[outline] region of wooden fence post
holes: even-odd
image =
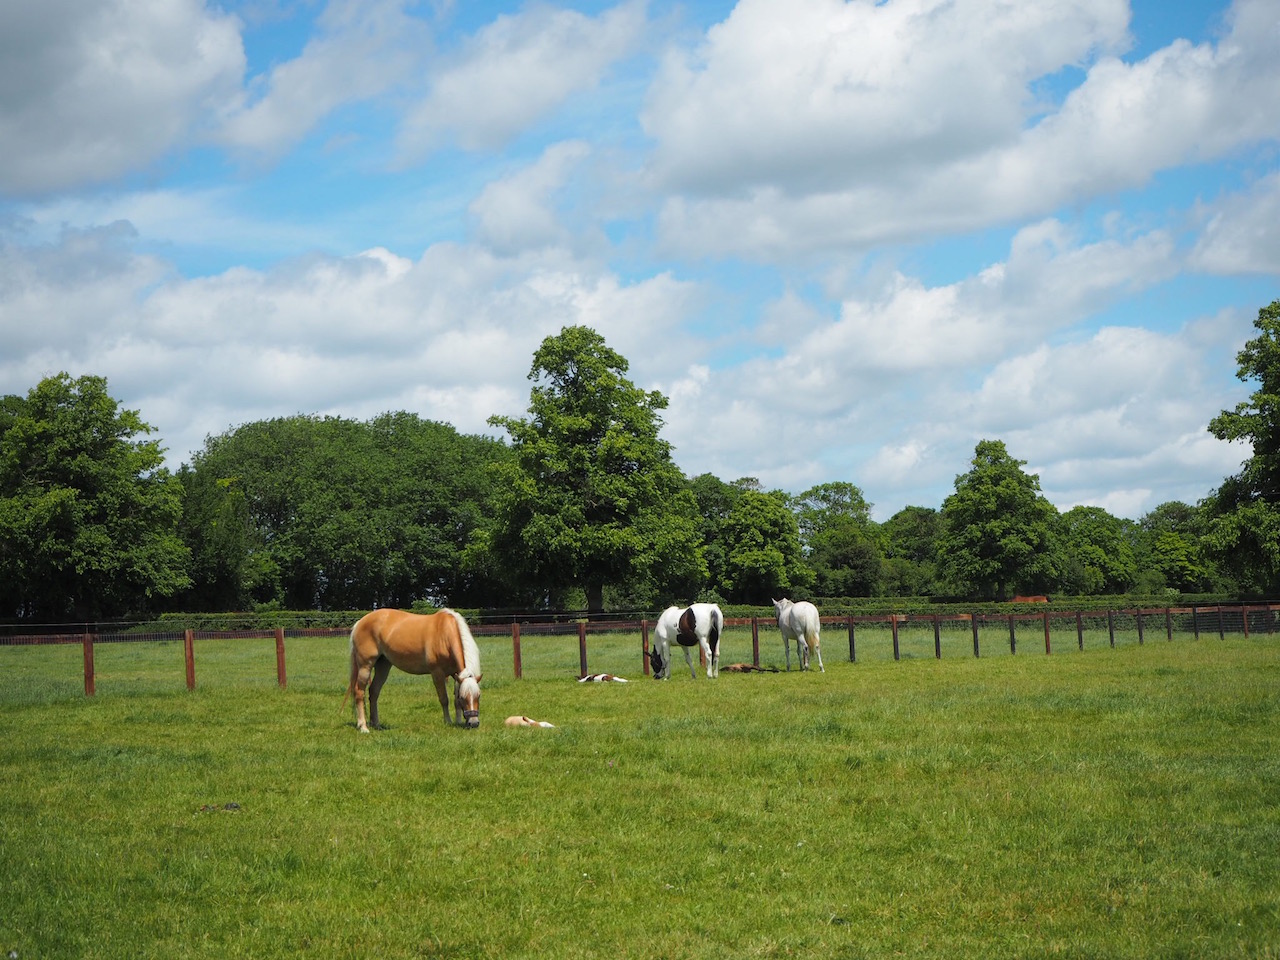
[[[1135,612],[1137,627],[1139,645],[1143,645],[1144,639],[1144,632],[1142,612],[1139,608]]]
[[[971,615],[971,622],[973,645],[974,657],[979,659],[979,614],[975,613]]]
[[[648,621],[643,619],[641,621],[642,647],[642,670],[644,676],[650,676],[649,644]]]
[[[1083,643],[1083,633],[1082,616],[1080,611],[1076,611],[1075,616],[1077,630],[1078,644],[1078,649],[1082,652],[1084,648]]]
[[[1011,655],[1016,654],[1016,632],[1014,615],[1009,613],[1008,620]]]
[[[1171,641],[1172,639],[1172,617],[1170,607],[1165,607],[1165,620],[1167,639]]]
[[[86,696],[95,696],[95,676],[93,639],[91,634],[86,632],[83,636],[84,686]]]
[[[1114,611],[1108,610],[1107,615],[1110,646],[1114,649],[1115,643]]]
[[[515,680],[522,679],[522,662],[520,628],[519,623],[513,621],[512,626],[513,671]]]
[[[1241,610],[1244,638],[1249,640],[1249,631],[1248,620],[1249,608],[1242,605]]]
[[[856,650],[855,627],[853,616],[847,616],[847,627],[849,651],[849,662],[856,662]]]
[[[936,612],[933,616],[933,621],[935,648],[935,659],[941,659],[940,632],[940,617]]]
[[[1045,651],[1046,655],[1051,654],[1050,629],[1049,615],[1047,609],[1043,614],[1043,623],[1045,646]]]
[[[752,617],[751,623],[752,635],[753,665],[760,666],[759,643],[759,631],[758,618]]]
[[[891,623],[894,659],[896,661],[900,660],[898,614],[890,614]]]
[[[580,665],[581,670],[580,675],[584,677],[588,675],[587,647],[586,642],[586,621],[579,621],[578,626]]]
[[[1218,628],[1220,640],[1225,640],[1225,634],[1222,607],[1220,603],[1217,607],[1217,612]]]
[[[275,637],[277,672],[278,685],[282,688],[286,688],[286,671],[285,660],[284,629],[278,626],[275,630]]]
[[[195,686],[195,672],[193,642],[194,638],[194,632],[191,628],[184,631],[184,654],[186,673],[186,682],[188,690],[194,690]]]
[[[1198,618],[1198,606],[1192,605],[1191,609],[1193,620],[1194,639],[1198,641],[1200,637]]]

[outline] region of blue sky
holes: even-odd
[[[218,5],[186,0],[150,5],[57,1],[0,6],[0,394],[21,393],[58,371],[107,376],[112,394],[154,426],[174,466],[189,461],[209,436],[253,420],[304,412],[362,418],[401,408],[481,433],[490,414],[523,415],[533,350],[566,324],[590,324],[630,361],[633,381],[670,397],[664,433],[686,475],[748,476],[794,492],[835,479],[859,484],[882,520],[907,505],[939,506],[981,439],[1002,439],[1060,509],[1090,503],[1134,519],[1166,500],[1198,501],[1249,454],[1206,433],[1208,419],[1249,395],[1233,361],[1261,306],[1280,296],[1280,10],[1275,0],[1219,2],[957,0],[515,3],[385,0],[256,0]]]

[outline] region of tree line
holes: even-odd
[[[1256,336],[1237,355],[1239,379],[1258,382],[1251,398],[1210,421],[1209,432],[1253,447],[1242,470],[1196,504],[1165,502],[1135,521],[1084,505],[1060,513],[1000,440],[984,440],[940,507],[908,506],[880,524],[857,485],[835,480],[794,495],[764,488],[755,478],[685,477],[660,435],[667,398],[630,382],[627,361],[589,327],[569,327],[543,341],[533,358],[528,416],[490,418],[507,440],[472,434],[401,411],[365,420],[300,415],[248,423],[212,437],[176,472],[163,467],[163,449],[137,411],[121,409],[101,376],[48,376],[23,396],[0,397],[0,618],[44,622],[136,616],[170,610],[343,609],[444,604],[472,608],[650,610],[677,599],[765,604],[773,597],[908,596],[1000,601],[1015,594],[1220,593],[1276,596],[1280,582],[1280,299],[1259,311]]]

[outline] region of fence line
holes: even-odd
[[[982,656],[981,628],[996,625],[1007,630],[1010,655],[1018,653],[1018,625],[1036,624],[1033,629],[1042,634],[1046,656],[1053,652],[1053,622],[1066,620],[1075,627],[1076,647],[1083,651],[1086,625],[1105,622],[1110,647],[1115,648],[1117,616],[1133,619],[1139,646],[1145,642],[1148,624],[1162,626],[1165,640],[1172,640],[1177,622],[1180,632],[1191,632],[1198,642],[1204,631],[1224,640],[1227,632],[1240,633],[1248,640],[1251,630],[1274,633],[1280,604],[1269,603],[1080,611],[1045,610],[1040,612],[837,615],[820,617],[823,627],[842,626],[847,630],[849,662],[857,662],[857,628],[886,625],[891,633],[894,661],[901,660],[900,631],[903,626],[924,624],[932,628],[934,657],[942,659],[942,626],[969,627],[974,658]],[[83,648],[85,696],[95,696],[94,648],[100,644],[183,641],[187,689],[193,690],[196,684],[194,640],[274,639],[278,686],[286,688],[286,637],[347,637],[348,628],[311,627],[295,628],[276,627],[259,630],[213,631],[192,630],[136,633],[121,631],[0,635],[0,646],[25,646],[80,643]],[[646,677],[650,674],[649,631],[653,620],[641,619],[564,622],[512,622],[508,624],[470,624],[474,636],[511,636],[514,679],[523,677],[522,639],[531,636],[577,636],[580,676],[588,676],[588,635],[640,632],[641,670]],[[760,666],[759,627],[777,627],[773,618],[725,617],[725,627],[750,627],[753,665]]]

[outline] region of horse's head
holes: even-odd
[[[665,675],[666,667],[667,666],[659,650],[655,647],[650,649],[649,654],[649,658],[653,679],[663,679]]]
[[[469,729],[478,728],[480,723],[479,716],[480,693],[479,678],[471,675],[469,671],[464,671],[458,675],[455,693],[455,706],[458,722]]]
[[[793,604],[790,599],[784,598],[780,600],[772,600],[775,611],[775,616],[781,621],[782,616]]]

